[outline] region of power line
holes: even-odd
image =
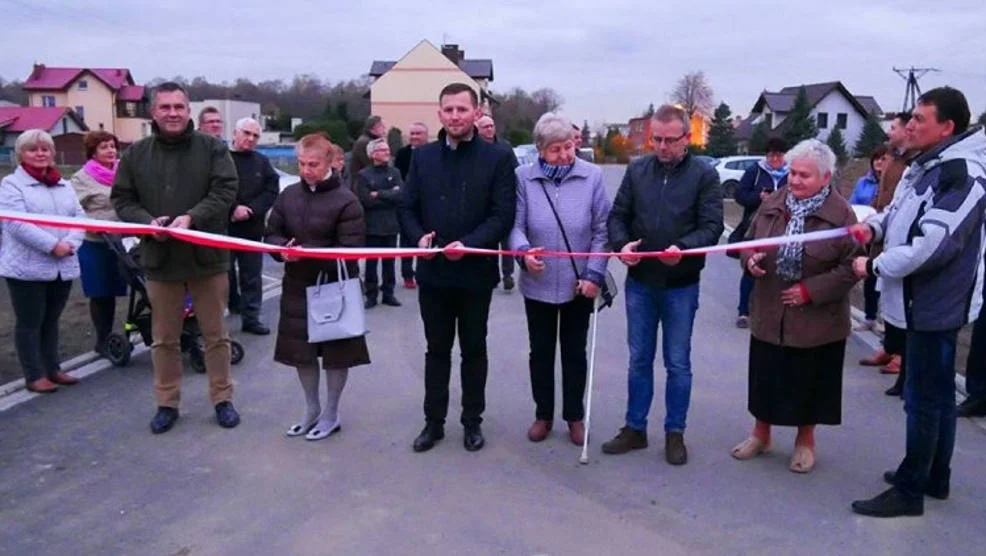
[[[905,95],[903,103],[902,112],[908,112],[912,111],[921,92],[918,80],[929,72],[941,72],[941,70],[936,68],[917,68],[913,67],[907,68],[894,68],[892,69],[906,81],[906,86]]]

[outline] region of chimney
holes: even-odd
[[[35,63],[31,74],[30,79],[40,79],[41,75],[45,71],[46,67],[43,63]]]
[[[441,50],[443,55],[447,57],[457,67],[464,57],[464,52],[459,49],[457,44],[443,44]]]

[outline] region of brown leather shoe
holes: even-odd
[[[528,439],[532,442],[540,442],[546,439],[552,428],[554,422],[547,420],[535,420],[527,432]]]
[[[900,373],[901,363],[901,357],[898,355],[894,355],[888,363],[880,368],[880,374],[890,374],[892,375]]]
[[[601,449],[603,453],[614,455],[627,453],[632,450],[645,449],[648,445],[646,431],[637,431],[625,425],[614,438],[602,444]]]
[[[78,383],[79,379],[72,376],[64,372],[58,371],[55,375],[50,378],[50,381],[56,384],[61,385],[73,385]]]
[[[886,365],[890,363],[892,359],[892,355],[882,350],[880,350],[871,356],[860,360],[858,364],[865,366],[876,366],[878,367]]]
[[[43,378],[26,384],[26,389],[32,392],[39,393],[52,393],[58,390],[59,386],[46,378]]]
[[[666,434],[665,451],[666,461],[672,465],[683,465],[687,463],[687,451],[683,439],[683,433],[679,432],[671,432]]]
[[[581,421],[574,421],[568,422],[569,432],[569,436],[574,445],[581,446],[584,444],[585,436],[585,427],[584,422],[580,420]]]

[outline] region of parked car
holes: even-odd
[[[595,163],[595,152],[593,148],[589,147],[583,147],[579,149],[579,155],[582,159],[587,161],[591,163]]]
[[[719,176],[725,198],[733,198],[736,189],[740,180],[747,169],[754,166],[765,158],[762,156],[730,156],[719,159],[715,166],[715,168]]]
[[[516,146],[513,150],[519,165],[523,165],[537,162],[538,154],[535,145],[531,144],[524,144]]]
[[[711,167],[715,167],[718,161],[715,157],[704,155],[695,155],[694,158],[704,163],[705,163]]]

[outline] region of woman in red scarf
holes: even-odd
[[[114,254],[101,236],[89,233],[78,252],[84,294],[90,299],[90,312],[96,334],[95,353],[106,356],[106,341],[113,329],[117,297],[127,295],[127,283],[121,274]],[[87,158],[86,164],[72,176],[71,181],[82,207],[89,218],[114,221],[118,220],[110,200],[110,194],[118,162],[118,140],[113,134],[103,131],[95,131],[87,134],[84,140]]]
[[[77,379],[61,371],[58,356],[59,319],[68,299],[73,280],[79,276],[79,265],[75,254],[83,239],[83,232],[44,226],[24,222],[3,221],[0,248],[0,276],[6,278],[15,316],[15,345],[28,390],[40,393],[54,392],[61,385],[75,384]],[[13,173],[4,177],[0,185],[0,210],[68,217],[82,217],[83,211],[73,191],[54,166],[54,142],[49,134],[39,128],[22,132],[15,144],[15,154],[18,165]]]

